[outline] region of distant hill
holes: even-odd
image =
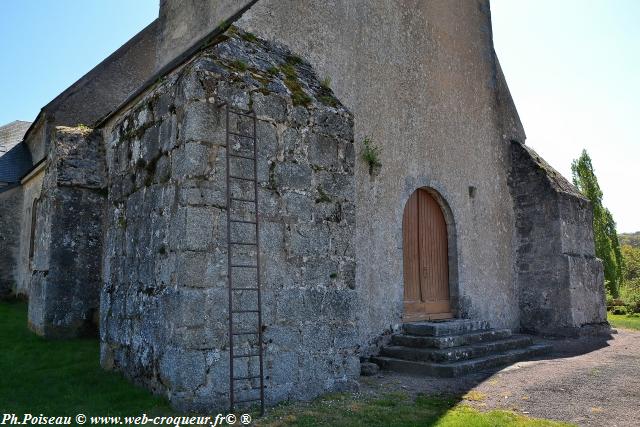
[[[635,248],[640,248],[640,230],[639,232],[631,233],[625,233],[619,234],[619,240],[621,245],[626,244],[626,245],[630,245]]]

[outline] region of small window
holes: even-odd
[[[31,263],[34,254],[35,238],[35,233],[37,217],[37,205],[39,201],[39,198],[35,198],[33,202],[31,212],[31,222],[30,235],[29,258],[29,263]]]

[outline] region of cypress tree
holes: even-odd
[[[591,159],[586,150],[583,150],[580,157],[572,162],[572,176],[574,185],[579,189],[582,194],[590,200],[593,208],[593,226],[596,256],[603,261],[606,290],[615,298],[618,298],[622,279],[622,268],[623,262],[621,250],[616,230],[616,224],[610,212],[602,203],[603,194],[600,188],[593,168]]]

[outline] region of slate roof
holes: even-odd
[[[18,143],[22,141],[25,134],[31,123],[31,122],[16,120],[13,122],[0,126],[0,156],[9,150]]]
[[[19,143],[0,157],[0,182],[15,183],[19,182],[22,177],[32,166],[32,160],[30,152],[25,143]]]

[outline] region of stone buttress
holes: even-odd
[[[352,388],[359,373],[354,282],[355,270],[353,239],[355,218],[353,124],[351,115],[319,80],[308,64],[281,47],[232,29],[180,68],[164,77],[106,125],[109,186],[101,313],[101,366],[120,371],[136,382],[167,396],[176,407],[186,409],[225,408],[229,402],[229,347],[226,211],[229,207],[235,215],[254,215],[238,202],[227,206],[226,191],[238,197],[251,191],[235,180],[226,188],[226,107],[256,113],[258,197],[261,250],[265,396],[268,404],[288,399],[309,399],[321,393]],[[233,174],[252,174],[253,163],[235,159],[229,164]],[[251,360],[236,366],[236,376],[256,375],[258,366]],[[252,125],[246,118],[230,121],[228,131],[238,133]],[[229,135],[234,150],[245,150],[243,139]],[[234,255],[255,260],[255,253],[248,249]],[[236,351],[252,344],[239,342]]]

